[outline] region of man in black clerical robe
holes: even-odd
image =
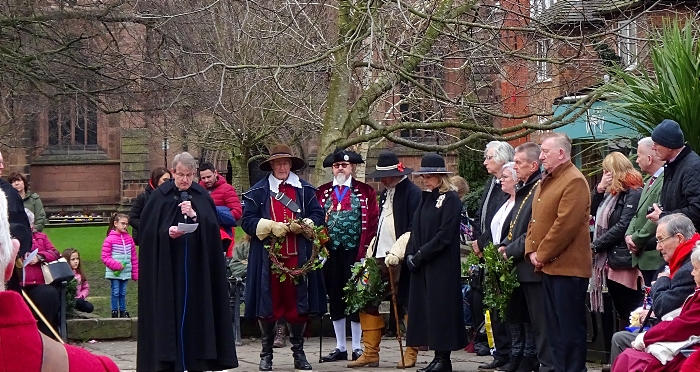
[[[206,190],[192,181],[197,167],[193,157],[187,152],[176,155],[173,164],[173,182],[166,182],[153,191],[141,214],[139,262],[140,267],[137,362],[137,371],[217,371],[236,367],[238,363],[236,354],[224,259],[214,203]],[[177,231],[177,225],[181,222],[200,224],[195,231],[187,234]]]

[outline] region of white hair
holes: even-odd
[[[6,194],[0,189],[0,273],[3,279],[4,278],[5,270],[10,262],[13,258],[12,255],[13,247],[10,232],[10,226],[8,218],[8,206]]]
[[[178,154],[174,157],[172,165],[172,169],[176,168],[178,164],[182,164],[186,169],[191,170],[197,170],[197,163],[193,156],[188,152],[183,152]]]
[[[638,140],[638,144],[639,146],[643,146],[647,148],[651,149],[653,145],[653,140],[650,138],[652,137],[645,137]]]
[[[695,247],[693,249],[690,258],[691,256],[691,262],[696,262],[700,264],[700,242],[697,242]]]
[[[487,144],[485,149],[485,153],[492,148],[493,150],[493,159],[499,164],[504,164],[513,160],[515,151],[513,147],[509,143],[502,141],[492,141]]]
[[[514,168],[515,163],[511,161],[503,165],[502,170],[502,172],[505,172],[507,168],[508,169],[510,170],[510,173],[513,179],[517,181],[518,179],[516,171]]]

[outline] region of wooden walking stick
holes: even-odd
[[[21,292],[26,301],[39,317],[40,319],[47,327],[61,344],[65,344],[64,342],[52,325],[51,325],[29,297],[24,290],[21,290]]]
[[[389,276],[391,292],[393,305],[395,316],[396,327],[397,333],[396,331],[397,339],[399,344],[402,369],[405,369],[405,365],[403,347],[401,337],[401,332],[399,324],[399,314],[397,306],[395,285],[393,280],[392,267],[387,265]]]

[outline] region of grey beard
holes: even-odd
[[[342,185],[343,184],[347,181],[347,177],[346,175],[342,173],[338,173],[338,175],[334,176],[334,178],[337,183]]]

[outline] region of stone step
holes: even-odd
[[[137,317],[132,318],[105,318],[71,319],[67,320],[67,336],[69,340],[79,341],[100,340],[127,339],[137,340],[138,332]],[[323,316],[323,324],[320,317],[312,317],[307,331],[309,336],[318,336],[321,332],[321,324],[323,327],[323,335],[329,337],[334,336],[333,326],[328,313]],[[246,318],[241,317],[240,321],[241,327],[241,334],[243,338],[256,337],[260,337],[260,330],[256,321]],[[389,315],[388,311],[382,314],[386,323],[389,319]],[[348,321],[348,333],[350,331]]]

